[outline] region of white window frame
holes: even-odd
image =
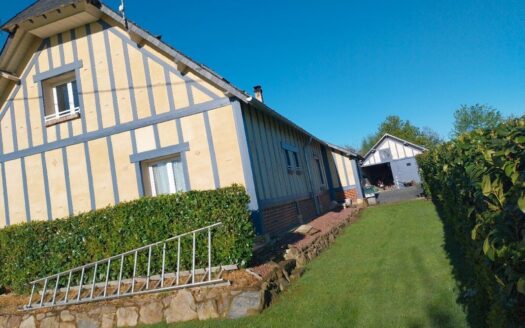
[[[161,164],[165,168],[169,167],[168,172],[168,176],[169,194],[173,194],[178,192],[182,192],[184,190],[177,190],[176,185],[174,171],[174,167],[173,162],[175,161],[175,158],[166,159],[147,163],[148,172],[151,191],[152,196],[158,196],[155,183],[155,178],[153,168],[156,165],[161,166]],[[185,185],[185,183],[187,182],[183,181]]]
[[[47,122],[74,114],[80,112],[80,106],[75,107],[74,102],[73,86],[73,82],[76,82],[76,78],[65,83],[61,83],[53,86],[52,89],[53,96],[53,100],[55,112],[52,114],[45,116],[45,121]],[[60,112],[58,101],[57,87],[63,85],[67,85],[68,97],[68,101],[69,107],[67,110]],[[77,91],[78,93],[78,88]]]

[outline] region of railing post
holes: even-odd
[[[68,283],[66,289],[66,291],[64,299],[64,304],[66,304],[68,300],[68,295],[70,290],[70,286],[72,278],[72,276],[73,272],[71,270],[69,273]]]
[[[85,270],[85,267],[83,267],[81,273],[80,283],[78,289],[77,301],[79,301],[81,297],[83,282]]]
[[[165,286],[164,285],[165,266],[165,264],[166,248],[166,244],[165,241],[163,245],[162,256],[162,263],[161,280],[161,287]]]
[[[193,242],[192,259],[192,285],[195,281],[195,266],[196,248],[196,234],[197,233],[193,232]]]
[[[96,280],[96,276],[98,267],[98,263],[96,263],[94,269],[93,277],[92,286],[90,294],[90,299],[92,299],[94,294]]]
[[[44,306],[43,305],[44,300],[46,292],[48,280],[48,278],[46,278],[44,283],[44,287],[43,289],[41,298],[40,303],[40,307]]]
[[[212,248],[211,241],[212,241],[211,236],[211,228],[208,228],[208,281],[211,281],[211,253]]]
[[[108,265],[106,273],[106,277],[105,286],[104,288],[103,297],[106,297],[107,294],[107,290],[109,282],[110,273],[111,261],[111,257],[108,261]]]
[[[36,285],[34,282],[32,285],[32,289],[28,305],[26,306],[29,308],[33,307],[32,306],[32,301],[34,294]]]
[[[151,260],[152,248],[153,247],[149,246],[148,255],[147,271],[146,286],[146,290],[150,289],[149,288],[149,286],[151,271]]]
[[[137,263],[138,251],[135,251],[134,258],[134,264],[133,273],[132,282],[131,293],[134,293],[135,285],[135,281],[136,271]]]
[[[121,255],[121,262],[119,275],[118,284],[117,292],[117,296],[120,296],[121,286],[121,282],[123,273],[124,259],[124,255]]]
[[[181,243],[181,239],[179,236],[177,244],[177,262],[176,281],[176,285],[179,285],[180,266],[180,261]]]
[[[57,276],[55,288],[53,293],[52,304],[53,305],[55,305],[56,294],[57,294],[59,283],[60,278],[60,274],[57,275]]]

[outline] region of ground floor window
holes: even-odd
[[[143,163],[144,183],[147,194],[154,196],[165,194],[169,194],[186,191],[186,185],[183,162],[180,154],[160,159],[150,160]]]

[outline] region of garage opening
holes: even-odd
[[[384,163],[376,165],[364,167],[362,169],[363,176],[368,179],[369,183],[380,188],[382,184],[385,187],[394,185],[394,180],[390,163]]]

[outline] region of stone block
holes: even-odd
[[[76,327],[75,323],[71,322],[61,322],[58,327],[61,328],[76,328]]]
[[[235,319],[244,317],[259,313],[262,310],[263,302],[260,291],[248,291],[240,294],[234,297],[231,304],[228,314],[229,318]]]
[[[117,317],[117,327],[133,327],[137,325],[138,323],[138,316],[139,318],[138,312],[136,307],[126,307],[122,308],[119,308],[116,313]]]
[[[67,310],[65,310],[60,313],[60,320],[64,322],[71,322],[75,320],[75,316],[69,311]]]
[[[77,323],[77,328],[99,328],[99,322],[91,318],[84,314],[78,314],[77,316],[76,325]]]
[[[40,328],[55,328],[59,326],[59,318],[56,316],[52,317],[48,317],[40,321]]]
[[[29,316],[22,321],[19,326],[21,328],[36,328],[35,316]],[[16,326],[11,326],[14,327]]]
[[[155,301],[144,305],[140,307],[140,324],[153,324],[161,322],[163,319],[163,303]]]
[[[22,317],[18,316],[12,316],[8,319],[6,328],[19,328],[20,325],[22,321]]]
[[[219,317],[215,300],[208,300],[206,301],[198,304],[197,307],[197,312],[199,320],[205,320],[217,318]]]
[[[114,326],[114,321],[115,313],[106,313],[102,315],[101,326],[101,328],[113,328]]]
[[[167,323],[195,320],[198,319],[197,308],[193,296],[190,291],[184,290],[180,290],[177,294],[171,301],[169,306],[164,312],[164,316]]]

